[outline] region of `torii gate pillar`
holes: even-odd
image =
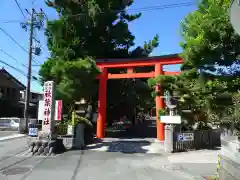
[[[156,106],[156,127],[157,135],[157,139],[161,141],[164,141],[164,124],[162,123],[161,122],[159,118],[159,110],[161,109],[165,109],[164,100],[163,96],[164,92],[162,88],[158,85],[157,87],[156,85],[156,92],[160,92],[160,94],[156,96],[155,100]],[[157,63],[156,65],[155,63],[155,77],[157,77],[159,75],[163,75],[163,66],[161,64]]]
[[[97,129],[97,135],[96,133],[97,138],[104,138],[105,133],[106,115],[106,107],[107,85],[108,75],[107,68],[100,68],[100,69],[102,72],[99,78],[100,82],[99,83],[99,93],[98,98],[99,96],[98,107],[98,112]]]

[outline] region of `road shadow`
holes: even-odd
[[[214,147],[206,148],[206,150],[211,150],[215,151],[216,149],[216,151],[221,150],[221,146],[216,146],[218,147]]]
[[[118,140],[108,141],[97,140],[95,143],[89,145],[84,149],[89,150],[94,150],[106,152],[119,152],[128,154],[139,153],[146,153],[148,152],[147,147],[148,146],[152,143],[146,140],[137,140],[139,141],[129,140],[126,141],[119,139]]]

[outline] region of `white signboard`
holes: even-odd
[[[38,134],[38,128],[29,128],[29,134],[27,135],[32,136],[37,136]]]
[[[182,133],[178,135],[178,141],[193,141],[194,139],[194,133]]]
[[[53,118],[54,120],[55,103],[52,102],[55,102],[54,95],[54,82],[52,81],[48,81],[44,83],[44,118],[42,122],[42,131],[45,133],[51,133],[52,129],[54,125],[53,122],[54,124]]]
[[[162,123],[169,124],[181,124],[181,116],[161,116],[160,119]]]
[[[56,100],[55,103],[55,114],[54,119],[57,120],[61,120],[62,118],[62,100]],[[44,118],[44,101],[39,101],[38,110],[38,120],[43,120]]]

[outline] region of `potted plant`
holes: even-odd
[[[93,126],[92,122],[86,118],[84,117],[82,117],[78,115],[76,115],[76,125],[79,124],[81,124],[85,126]]]
[[[67,128],[67,135],[73,135],[73,126],[72,121],[68,121]]]

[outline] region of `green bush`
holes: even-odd
[[[62,124],[58,123],[60,124],[56,124],[56,131],[58,135],[66,135],[67,134],[68,124]]]
[[[164,109],[159,109],[158,114],[159,121],[160,120],[162,115],[163,117],[166,113]]]

